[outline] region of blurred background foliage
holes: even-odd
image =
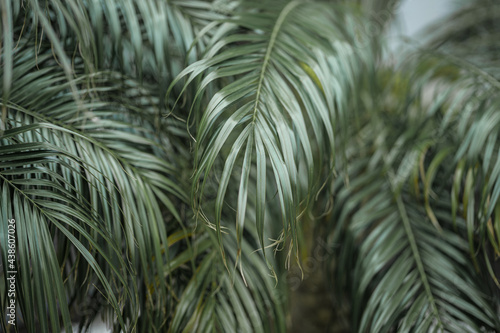
[[[469,0],[447,19],[428,30],[425,44],[392,51],[383,42],[400,2],[381,0],[338,1],[124,0],[1,0],[0,257],[0,310],[7,312],[7,220],[16,218],[17,271],[17,326],[8,325],[6,316],[0,316],[2,332],[36,332],[85,331],[101,315],[116,332],[315,332],[494,332],[500,330],[500,220],[499,59],[498,3],[486,0]]]

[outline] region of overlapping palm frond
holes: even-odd
[[[97,1],[85,2],[77,0],[62,2],[54,0],[41,3],[29,0],[25,5],[25,22],[32,20],[34,24],[23,29],[23,34],[33,34],[38,33],[36,23],[40,24],[40,29],[52,27],[57,38],[48,37],[55,50],[68,47],[77,47],[85,63],[89,65],[88,70],[115,67],[130,75],[134,73],[140,79],[144,69],[149,79],[154,78],[159,79],[164,75],[176,75],[171,66],[183,66],[188,52],[191,59],[196,59],[198,52],[202,50],[215,30],[205,28],[209,24],[213,27],[216,21],[224,17],[222,13],[230,12],[234,6],[230,2],[216,6],[210,1],[155,1],[151,0],[139,2],[131,1]],[[14,18],[19,10],[13,10]],[[18,15],[16,19],[24,19]]]
[[[446,20],[446,24],[439,24],[439,27],[433,25],[429,29],[429,35],[431,38],[427,45],[430,50],[435,49],[445,53],[457,61],[461,61],[461,65],[474,65],[498,80],[500,77],[500,73],[498,69],[500,49],[499,39],[500,29],[498,22],[500,15],[500,6],[498,2],[487,0],[472,0],[464,2],[461,8],[451,15]]]
[[[17,240],[19,264],[18,324],[32,331],[72,331],[72,322],[80,320],[80,329],[86,329],[97,315],[111,309],[111,321],[116,329],[146,331],[170,329],[174,331],[193,328],[231,331],[235,325],[247,330],[245,323],[261,331],[284,330],[283,306],[273,308],[276,291],[261,254],[250,255],[248,240],[242,241],[247,252],[241,254],[229,244],[228,264],[240,260],[246,263],[245,272],[253,281],[245,284],[243,276],[230,274],[214,253],[218,245],[205,228],[193,226],[184,185],[191,175],[192,165],[188,136],[181,122],[173,118],[160,119],[165,89],[157,87],[159,79],[169,81],[168,75],[175,75],[175,69],[163,75],[160,66],[183,66],[197,57],[191,47],[201,51],[214,30],[203,30],[205,22],[212,28],[220,24],[215,20],[232,9],[231,4],[205,12],[212,5],[208,2],[141,2],[140,6],[131,2],[53,2],[44,3],[28,2],[22,9],[1,7],[12,14],[14,28],[6,32],[6,39],[18,38],[16,48],[2,50],[2,91],[11,90],[2,97],[1,178],[1,225],[6,231],[9,219],[16,217],[19,226]],[[169,25],[163,37],[154,29],[157,38],[168,38],[169,52],[180,52],[173,58],[154,59],[152,47],[162,47],[157,40],[147,43],[148,31],[137,31],[125,25],[149,19],[158,9],[152,5],[168,7],[167,21],[155,22]],[[7,235],[2,232],[1,290],[6,291]],[[210,293],[200,289],[193,295],[194,285],[210,280]],[[52,38],[47,38],[36,28],[39,21],[43,32],[52,29]],[[2,292],[1,309],[7,305],[6,293]],[[0,326],[7,331],[7,323],[2,315]],[[98,11],[108,11],[99,21]],[[171,42],[177,42],[181,51],[174,49]]]
[[[203,237],[195,244],[200,248],[210,249],[204,256],[200,256],[194,273],[183,292],[173,315],[173,319],[169,328],[169,332],[191,331],[196,332],[232,332],[236,330],[243,332],[285,332],[285,310],[287,299],[284,281],[280,281],[280,286],[276,287],[274,280],[269,277],[268,263],[270,259],[265,260],[263,255],[252,251],[257,240],[246,237],[243,241],[240,255],[236,242],[234,229],[229,231],[232,237],[225,245],[228,254],[225,263],[217,250],[218,246],[217,237],[208,226],[203,225],[204,232]],[[236,274],[237,262],[244,266],[244,274]],[[231,265],[231,271],[227,270],[227,265]]]
[[[155,116],[153,98],[132,83],[124,84],[121,74],[93,74],[91,88],[87,84],[89,78],[81,73],[72,85],[79,88],[80,103],[74,100],[64,74],[49,52],[41,54],[36,59],[33,48],[26,47],[19,50],[14,57],[13,91],[8,101],[2,103],[8,113],[6,129],[2,136],[1,158],[2,162],[2,216],[18,218],[18,242],[21,284],[19,292],[27,298],[20,298],[23,319],[28,328],[40,327],[47,332],[50,318],[51,331],[59,331],[59,314],[63,315],[65,329],[70,330],[69,304],[74,296],[78,302],[86,295],[78,289],[90,281],[96,281],[119,315],[124,311],[128,312],[129,325],[134,325],[140,312],[136,307],[149,308],[153,302],[160,309],[153,320],[157,326],[164,319],[158,314],[168,305],[167,286],[154,280],[155,276],[165,276],[164,261],[168,232],[179,229],[181,220],[178,202],[188,201],[180,183],[179,164],[182,160],[173,160],[164,149],[175,144],[168,139],[177,135],[163,135],[161,139],[156,136],[153,127]],[[167,227],[164,223],[165,219],[178,222]],[[6,253],[6,239],[2,239],[2,253]],[[140,279],[139,291],[131,280]],[[165,132],[176,125],[165,123]],[[105,97],[104,92],[112,96],[114,100]],[[119,317],[122,326],[126,323]],[[131,268],[125,260],[132,262]],[[36,71],[36,65],[43,67]]]
[[[499,142],[497,136],[499,126],[495,112],[498,108],[497,88],[475,70],[457,66],[453,59],[420,53],[412,61],[404,64],[397,74],[381,75],[379,95],[367,105],[381,109],[363,111],[363,126],[349,149],[349,184],[339,179],[334,188],[333,243],[340,243],[337,261],[337,283],[350,288],[353,330],[363,332],[382,332],[394,330],[405,332],[449,331],[454,333],[498,330],[498,283],[493,268],[495,262],[489,253],[498,248],[496,232],[498,199],[497,191]]]
[[[238,242],[242,240],[243,227],[247,219],[248,197],[254,195],[248,190],[250,174],[255,174],[256,184],[255,200],[257,233],[262,248],[267,246],[263,231],[266,203],[270,193],[279,197],[284,238],[291,240],[292,248],[297,245],[297,217],[304,212],[334,165],[333,156],[337,123],[342,123],[352,87],[362,66],[360,58],[371,50],[369,47],[356,49],[355,40],[356,21],[345,13],[345,8],[297,1],[268,3],[244,1],[228,22],[229,26],[207,50],[203,59],[186,68],[174,83],[184,78],[187,86],[198,79],[197,93],[188,119],[193,121],[196,130],[195,171],[192,192],[196,214],[216,228],[221,243],[222,215],[229,183],[237,182],[240,187],[232,208],[236,210],[236,234]],[[215,182],[217,194],[213,205],[206,205],[205,185]],[[221,88],[207,97],[207,103],[203,102],[207,88],[214,85]]]
[[[488,239],[495,252],[495,259],[500,253],[500,226],[498,212],[500,189],[498,182],[499,170],[498,152],[499,147],[498,132],[499,127],[497,111],[500,101],[497,96],[500,89],[498,66],[499,52],[497,19],[500,15],[500,7],[495,2],[478,0],[465,5],[447,20],[447,24],[442,29],[435,29],[429,44],[430,51],[441,55],[465,74],[456,77],[454,107],[444,119],[443,128],[455,124],[460,139],[454,161],[456,165],[452,196],[453,215],[463,213],[467,220],[470,253],[474,257],[484,251],[480,250]]]
[[[338,259],[339,269],[336,281],[338,288],[347,287],[352,309],[352,330],[356,332],[427,332],[434,331],[457,332],[473,332],[494,330],[499,326],[495,300],[474,270],[468,254],[466,241],[452,230],[453,219],[450,210],[449,198],[439,192],[439,201],[435,203],[434,214],[444,230],[438,233],[429,219],[424,205],[417,203],[412,195],[404,191],[397,193],[386,175],[375,172],[366,173],[370,163],[368,159],[357,167],[363,174],[352,173],[350,187],[338,191],[342,199],[337,205],[339,222],[347,224],[344,232],[338,232],[336,241],[342,243]],[[466,228],[464,219],[459,218],[456,224],[461,232]]]
[[[2,12],[7,19],[1,27],[3,39],[4,80],[3,99],[8,98],[12,76],[12,55],[20,38],[28,36],[34,43],[33,48],[40,48],[43,42],[49,41],[56,59],[64,69],[69,83],[74,77],[73,68],[75,60],[82,61],[87,73],[105,70],[114,70],[143,82],[145,80],[156,84],[156,92],[160,98],[160,108],[165,109],[164,94],[169,84],[185,65],[198,59],[198,55],[205,47],[219,22],[235,5],[229,2],[215,6],[211,1],[158,1],[152,0],[136,2],[131,0],[93,1],[72,0],[68,1],[51,0],[41,1],[32,0],[23,2],[21,7],[18,0],[4,0],[2,4]],[[76,98],[76,87],[71,87]]]
[[[166,1],[0,0],[2,18],[0,166],[0,310],[6,307],[7,222],[13,217],[17,220],[18,318],[29,331],[71,331],[76,320],[84,331],[98,314],[110,312],[114,331],[286,332],[285,313],[287,299],[280,255],[273,257],[272,248],[289,246],[288,259],[298,245],[303,223],[328,217],[328,243],[335,246],[335,285],[350,296],[353,332],[491,331],[499,329],[497,258],[500,254],[500,129],[495,17],[498,5],[482,0],[487,11],[461,12],[452,18],[456,29],[437,34],[430,52],[419,52],[412,60],[391,71],[378,63],[378,45],[360,21],[358,8],[342,1]],[[397,1],[362,1],[366,15],[390,10]],[[332,198],[321,199],[324,189],[333,191]],[[0,325],[6,332],[8,324],[2,315]],[[334,204],[324,215],[325,202]]]

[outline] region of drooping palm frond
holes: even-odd
[[[227,255],[225,263],[217,250],[218,246],[217,237],[208,226],[203,225],[204,232],[202,237],[195,245],[201,248],[207,248],[211,250],[200,258],[198,265],[191,279],[183,292],[173,315],[173,319],[169,328],[169,332],[191,331],[196,332],[232,332],[236,330],[243,332],[285,332],[285,318],[284,311],[287,300],[284,281],[280,281],[280,287],[276,287],[274,280],[269,278],[268,261],[264,259],[263,255],[252,251],[257,240],[249,238],[244,239],[241,245],[241,255],[236,244],[234,228],[229,232],[233,237],[225,243]],[[244,272],[241,276],[236,271],[238,263],[244,267]],[[231,272],[226,269],[228,264],[231,268]]]
[[[24,47],[14,55],[13,91],[8,100],[1,102],[8,114],[0,151],[2,162],[2,216],[18,219],[19,276],[23,280],[19,287],[19,304],[24,322],[28,329],[39,327],[45,331],[59,331],[59,314],[68,332],[71,324],[69,312],[72,297],[79,301],[86,294],[79,289],[88,282],[94,281],[113,305],[121,326],[125,325],[120,313],[127,311],[128,325],[134,326],[141,306],[143,312],[153,304],[160,309],[152,317],[156,326],[163,321],[161,313],[170,301],[166,286],[155,282],[153,277],[165,275],[163,253],[169,232],[180,229],[180,213],[174,201],[186,202],[187,198],[178,180],[180,176],[176,170],[182,159],[173,160],[164,149],[175,144],[167,139],[176,135],[164,135],[161,140],[156,137],[153,126],[155,117],[154,108],[147,106],[154,97],[149,97],[131,83],[125,84],[119,74],[94,74],[92,86],[87,85],[89,78],[81,73],[72,85],[79,87],[78,96],[87,96],[85,100],[75,101],[63,71],[48,52],[34,57],[34,48]],[[6,234],[2,233],[2,254],[7,255]],[[168,226],[164,224],[165,219],[177,222]],[[132,104],[128,98],[142,98]],[[135,282],[136,277],[140,280],[138,291]],[[6,264],[1,274],[6,277]],[[6,229],[6,218],[1,224]],[[126,262],[127,258],[132,264],[131,268]],[[37,65],[44,69],[36,70]]]
[[[339,1],[123,1],[20,1],[0,0],[2,18],[0,178],[0,253],[0,310],[6,307],[7,220],[17,218],[19,316],[29,331],[69,331],[76,320],[84,330],[98,314],[111,310],[114,331],[285,331],[286,294],[280,259],[272,257],[269,247],[290,245],[289,257],[299,241],[302,224],[321,219],[308,214],[321,205],[313,203],[334,180],[333,214],[329,242],[339,244],[336,261],[339,287],[348,286],[354,331],[499,330],[494,256],[500,255],[500,181],[498,89],[494,52],[474,59],[469,49],[460,50],[462,59],[420,56],[398,73],[376,67],[378,46],[350,4]],[[396,1],[360,1],[371,21],[379,13],[385,24]],[[491,50],[468,21],[470,17],[464,11],[456,21],[468,23],[461,33],[485,50]],[[460,49],[459,40],[445,34],[442,50]],[[494,22],[488,17],[479,25],[494,34]],[[5,317],[0,318],[0,326],[7,331]],[[191,184],[191,201],[185,184]]]
[[[458,61],[461,61],[463,65],[469,63],[481,69],[498,80],[500,76],[498,68],[500,56],[500,45],[499,41],[500,27],[498,23],[500,16],[500,6],[498,2],[487,0],[472,0],[464,2],[462,7],[445,20],[446,24],[439,23],[439,26],[431,26],[429,29],[429,35],[431,38],[427,45],[429,49],[436,49],[453,57]]]
[[[438,233],[430,221],[424,206],[416,202],[412,195],[394,191],[389,180],[378,172],[365,173],[369,167],[369,160],[359,168],[364,174],[352,174],[351,187],[340,190],[336,216],[339,223],[346,223],[345,231],[337,234],[336,242],[342,242],[338,260],[339,265],[336,282],[341,284],[337,288],[347,287],[352,309],[352,330],[356,332],[388,332],[394,330],[401,332],[425,332],[434,331],[457,332],[477,332],[484,329],[495,330],[499,325],[495,302],[474,271],[467,250],[467,242],[452,230],[452,217],[450,211],[449,198],[440,196],[440,207],[433,210],[444,231]],[[460,218],[456,225],[464,232],[466,222]]]
[[[237,213],[235,224],[237,240],[241,241],[244,225],[247,218],[248,197],[254,194],[248,191],[250,174],[255,174],[256,184],[255,203],[257,232],[261,247],[266,245],[263,229],[268,191],[278,194],[285,240],[291,237],[292,249],[297,243],[297,217],[304,212],[334,165],[335,129],[342,122],[352,87],[362,66],[360,60],[370,49],[355,48],[354,41],[356,21],[344,13],[345,8],[297,1],[265,3],[244,1],[228,22],[229,26],[207,50],[203,59],[186,68],[172,86],[182,79],[186,80],[186,87],[199,77],[196,94],[188,120],[193,120],[196,134],[195,157],[196,161],[192,192],[194,211],[216,229],[222,245],[222,213],[229,183],[236,182],[240,185],[234,207]],[[215,181],[217,185],[215,203],[206,205],[205,185]],[[214,85],[220,88],[204,102],[206,88]]]
[[[1,7],[3,15],[7,19],[0,28],[3,39],[4,81],[3,98],[7,99],[11,90],[12,70],[12,54],[21,37],[29,37],[34,43],[33,48],[38,50],[45,41],[50,42],[55,57],[64,69],[69,83],[74,76],[73,67],[75,59],[82,61],[88,73],[105,70],[114,70],[137,79],[141,82],[145,80],[157,84],[156,92],[161,96],[160,105],[161,109],[165,108],[163,97],[169,83],[186,64],[198,59],[198,53],[203,50],[220,19],[235,6],[229,2],[216,6],[210,1],[159,1],[151,0],[138,2],[129,0],[105,1],[84,1],[78,0],[64,1],[54,0],[22,2],[22,7],[17,0],[4,0]],[[72,87],[76,99],[76,88]]]
[[[154,78],[139,74],[135,68],[122,65],[136,51],[125,41],[127,34],[119,38],[124,49],[117,55],[106,49],[103,62],[78,51],[74,55],[70,69],[61,62],[61,55],[52,49],[63,50],[68,60],[83,36],[92,39],[91,30],[73,26],[62,34],[65,19],[58,10],[77,10],[86,28],[97,22],[85,22],[86,15],[93,17],[96,3],[80,7],[68,2],[69,9],[55,2],[50,2],[46,25],[61,34],[57,40],[38,40],[36,25],[30,26],[27,21],[13,20],[28,25],[21,36],[19,25],[13,31],[19,42],[12,55],[12,67],[2,67],[2,76],[11,78],[2,87],[10,84],[11,91],[1,102],[5,114],[0,148],[2,201],[1,211],[3,231],[10,217],[18,220],[19,293],[17,298],[19,323],[31,331],[71,331],[72,321],[80,321],[80,329],[85,329],[98,314],[112,307],[112,321],[115,330],[160,331],[170,327],[175,331],[194,327],[231,330],[236,320],[244,330],[248,322],[263,331],[284,330],[283,307],[272,308],[276,293],[265,262],[257,253],[249,258],[250,250],[243,254],[230,247],[229,264],[241,259],[246,264],[245,273],[254,280],[248,292],[243,277],[228,273],[214,252],[217,245],[204,228],[192,226],[184,184],[191,174],[192,166],[187,132],[176,118],[159,120],[163,95]],[[205,269],[204,282],[212,279],[210,294],[189,294],[201,268]],[[1,291],[6,291],[7,235],[2,233]],[[34,13],[27,5],[25,15],[35,21],[47,12]],[[183,308],[199,297],[202,308]],[[191,11],[202,8],[183,2],[178,5]],[[0,307],[6,309],[8,298],[2,296]],[[0,321],[2,329],[7,330],[8,326],[3,316]],[[199,239],[205,239],[202,250],[197,246]],[[224,293],[218,293],[217,284],[223,285]],[[98,42],[96,46],[107,48],[109,44]],[[233,278],[237,286],[237,294],[233,289]],[[113,39],[106,33],[104,39]]]
[[[47,16],[59,37],[56,41],[49,38],[52,43],[61,42],[61,46],[71,46],[77,43],[86,43],[79,46],[81,52],[89,52],[89,54],[82,53],[82,58],[97,69],[115,66],[127,74],[136,73],[140,79],[144,67],[147,74],[159,79],[159,75],[174,75],[178,72],[168,66],[184,66],[185,58],[196,59],[198,52],[203,50],[214,30],[208,29],[207,25],[215,26],[215,21],[224,17],[222,13],[231,11],[234,5],[229,3],[217,6],[210,1],[145,1],[141,2],[127,1],[94,1],[87,3],[75,0],[63,3],[58,1],[50,1],[40,6],[43,10],[39,11],[35,1],[27,3],[28,11],[27,16],[36,21],[38,16]]]
[[[461,102],[449,103],[455,106],[444,119],[443,127],[456,126],[458,137],[461,141],[456,151],[454,163],[456,165],[452,195],[453,216],[462,213],[467,221],[467,237],[469,241],[472,258],[489,251],[484,249],[486,243],[493,247],[494,259],[500,254],[500,217],[498,213],[500,190],[498,182],[500,164],[499,160],[498,119],[497,112],[500,101],[497,96],[500,88],[498,65],[500,45],[498,43],[499,28],[497,22],[500,15],[500,7],[493,1],[474,0],[466,2],[461,9],[449,17],[441,28],[434,28],[431,41],[427,44],[430,51],[440,54],[465,74],[455,77],[456,95],[449,96]],[[498,278],[493,273],[493,269],[488,264],[488,269],[499,288]]]
[[[497,278],[493,271],[494,262],[487,247],[499,248],[496,238],[498,200],[496,186],[498,178],[498,122],[494,112],[498,107],[497,89],[489,80],[473,69],[459,66],[447,57],[430,56],[424,52],[403,65],[397,74],[381,74],[374,100],[369,100],[360,120],[363,125],[348,148],[349,182],[339,179],[334,187],[334,211],[331,218],[334,238],[329,242],[338,245],[336,265],[338,287],[348,286],[351,302],[353,330],[363,332],[382,332],[396,330],[406,332],[448,331],[453,332],[472,332],[498,329],[498,299]]]

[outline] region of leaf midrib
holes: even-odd
[[[398,193],[396,196],[396,200],[399,212],[402,219],[403,223],[411,248],[413,256],[417,265],[418,270],[428,299],[431,304],[432,311],[436,319],[437,319],[439,328],[443,329],[443,323],[440,317],[439,313],[433,293],[432,293],[430,284],[428,280],[422,260],[415,238],[407,212],[402,201],[401,194]]]
[[[261,70],[258,83],[255,101],[253,109],[252,124],[255,124],[256,117],[259,104],[260,100],[260,96],[266,71],[270,61],[271,54],[273,49],[279,32],[285,20],[288,15],[294,8],[300,4],[300,1],[293,1],[286,5],[282,10],[274,26],[264,59]]]

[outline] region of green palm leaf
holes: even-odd
[[[363,332],[384,332],[394,330],[405,332],[421,332],[434,331],[467,332],[498,329],[497,299],[489,296],[496,291],[486,275],[476,274],[480,267],[491,272],[490,258],[476,259],[477,252],[486,253],[487,226],[498,201],[492,191],[497,180],[493,163],[496,159],[497,144],[495,129],[498,125],[492,110],[497,103],[493,87],[477,87],[478,73],[474,71],[463,71],[461,80],[456,80],[460,68],[444,57],[430,57],[423,55],[418,61],[406,63],[398,75],[388,81],[383,74],[379,83],[388,98],[366,104],[383,108],[388,111],[365,110],[358,142],[350,143],[349,156],[349,184],[339,178],[334,187],[336,197],[332,219],[335,223],[333,243],[341,243],[336,266],[338,288],[347,287],[351,298],[353,330]],[[425,98],[425,86],[433,82],[433,98]],[[398,100],[400,94],[407,98],[402,102]]]
[[[155,113],[143,91],[132,84],[122,85],[120,76],[105,73],[88,77],[82,76],[72,84],[80,88],[78,95],[92,97],[75,103],[64,74],[50,56],[42,54],[36,59],[31,48],[23,48],[15,55],[13,90],[8,103],[2,102],[9,112],[0,150],[3,201],[1,209],[3,217],[19,219],[19,238],[18,242],[21,278],[20,293],[27,296],[19,299],[24,321],[28,328],[40,326],[42,330],[59,331],[59,314],[66,329],[70,330],[69,298],[81,298],[80,286],[91,280],[102,285],[103,291],[118,316],[118,323],[126,327],[120,313],[127,310],[131,315],[129,325],[134,326],[137,316],[137,296],[144,310],[155,299],[157,309],[153,325],[160,325],[162,309],[169,303],[165,284],[159,284],[153,277],[165,275],[163,254],[168,248],[167,232],[181,228],[179,213],[173,202],[188,200],[182,189],[176,182],[177,175],[162,146],[175,143],[164,136],[161,142],[154,133]],[[123,94],[117,102],[98,98],[103,90],[108,93],[114,91]],[[143,95],[138,105],[127,110],[120,102]],[[135,283],[128,287],[135,270],[141,270],[139,290],[135,290]],[[163,222],[167,211],[174,223],[167,229]],[[6,255],[6,237],[3,233],[2,252]],[[33,70],[37,64],[46,68],[41,73]],[[170,121],[165,123],[167,130],[174,124]],[[1,223],[6,228],[7,218]],[[105,80],[108,86],[100,87]],[[41,245],[40,252],[33,251]],[[123,291],[115,298],[117,290]],[[127,256],[132,266],[125,261]]]
[[[192,189],[193,204],[198,216],[213,224],[222,244],[222,213],[229,183],[235,181],[240,184],[236,204],[236,237],[240,243],[247,213],[249,175],[256,172],[256,223],[261,247],[266,246],[263,228],[268,189],[277,194],[280,203],[285,239],[291,236],[292,248],[297,245],[297,216],[306,209],[324,179],[319,176],[333,169],[334,130],[336,123],[342,120],[351,85],[360,69],[356,53],[351,44],[356,23],[343,16],[343,8],[337,7],[335,11],[325,5],[293,1],[273,3],[244,2],[237,13],[228,21],[229,27],[223,31],[207,50],[203,59],[186,68],[172,85],[185,77],[187,86],[201,75],[189,118],[196,121],[195,171]],[[209,209],[205,207],[205,188],[215,173],[218,179],[217,194],[214,205]],[[199,103],[208,88],[214,86],[221,88],[213,94],[208,96],[207,103]],[[213,167],[220,164],[219,159],[223,160],[222,172]]]
[[[228,255],[226,263],[215,251],[218,247],[217,237],[211,232],[196,243],[195,247],[203,248],[207,247],[213,249],[208,253],[201,256],[193,276],[187,285],[174,312],[173,319],[169,328],[169,332],[230,332],[237,330],[244,332],[281,332],[285,330],[285,319],[283,311],[286,303],[286,295],[283,288],[275,288],[274,282],[268,275],[267,263],[262,254],[251,253],[252,247],[246,239],[242,245],[241,257],[237,258],[238,250],[233,229],[230,233],[233,237],[230,242],[225,244]],[[236,266],[238,262],[243,268],[242,275],[227,271],[225,265]]]
[[[418,51],[398,68],[380,64],[378,43],[360,19],[361,15],[382,27],[393,15],[398,1],[364,0],[353,3],[333,1],[238,1],[78,0],[20,1],[0,0],[1,32],[0,219],[0,309],[7,307],[7,222],[16,218],[19,323],[30,331],[70,331],[77,320],[80,331],[88,329],[97,314],[107,315],[114,331],[226,332],[286,332],[287,289],[284,268],[305,238],[303,225],[312,223],[330,228],[325,240],[337,249],[331,264],[340,294],[349,296],[353,332],[498,331],[498,281],[495,258],[500,254],[500,147],[497,133],[500,127],[495,22],[498,6],[485,0],[473,1],[478,6],[460,10],[443,29],[433,28],[430,51]],[[1,330],[9,329],[4,316],[0,317]],[[284,256],[269,251],[289,247]]]
[[[447,229],[437,234],[428,217],[424,206],[419,205],[405,192],[394,192],[389,181],[374,172],[366,176],[354,178],[350,186],[340,190],[339,195],[342,199],[336,204],[341,223],[347,223],[344,232],[338,232],[336,240],[349,239],[339,254],[339,279],[349,286],[352,299],[353,330],[361,332],[387,332],[393,329],[403,332],[425,332],[430,331],[465,332],[478,331],[485,327],[491,329],[499,326],[492,300],[487,297],[487,290],[483,288],[471,267],[467,254],[467,242]],[[449,203],[440,191],[440,208],[434,210],[441,226],[449,228],[452,224]],[[459,225],[463,231],[466,222],[460,218]],[[340,276],[347,271],[353,272],[346,276]]]

